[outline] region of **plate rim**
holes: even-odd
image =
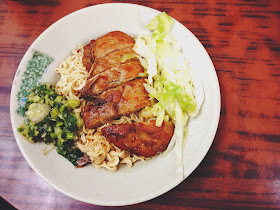
[[[204,159],[213,143],[218,127],[220,118],[221,102],[221,98],[220,87],[218,77],[212,60],[207,51],[199,40],[188,28],[178,21],[174,19],[176,22],[190,32],[190,35],[194,37],[197,43],[203,50],[207,55],[211,64],[211,69],[214,73],[215,79],[216,85],[215,83],[217,97],[216,104],[216,110],[218,114],[215,117],[213,121],[215,126],[211,134],[211,141],[208,141],[208,145],[205,146],[205,151],[203,156],[199,162],[183,180],[179,180],[171,185],[166,185],[162,189],[151,196],[151,194],[141,197],[141,199],[137,199],[128,201],[110,202],[105,203],[103,202],[98,202],[96,199],[92,201],[71,195],[71,193],[65,191],[49,181],[44,175],[39,172],[29,160],[25,152],[19,143],[20,140],[17,136],[17,129],[14,125],[14,113],[10,110],[10,116],[13,133],[17,144],[21,152],[29,166],[47,183],[58,191],[76,200],[91,204],[103,206],[123,206],[135,204],[144,202],[155,198],[160,196],[165,193],[173,189],[188,178],[197,168],[201,163]],[[28,53],[38,41],[56,25],[68,18],[77,15],[84,12],[84,11],[89,10],[93,7],[104,7],[116,5],[135,7],[141,7],[158,12],[161,12],[156,9],[142,5],[133,3],[103,3],[95,5],[83,8],[70,13],[61,18],[52,24],[47,28],[34,40],[25,53],[21,60],[19,64],[16,72],[14,76],[10,96],[10,108],[14,101],[15,89],[14,81],[16,80],[17,75],[19,71],[19,67],[22,66],[26,56]]]

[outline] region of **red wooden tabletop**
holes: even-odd
[[[166,12],[190,29],[206,48],[215,66],[220,85],[222,102],[221,115],[218,130],[213,143],[207,155],[195,171],[184,181],[174,189],[159,197],[149,201],[131,206],[128,208],[161,208],[166,209],[178,207],[207,208],[280,208],[280,60],[280,1],[276,0],[234,0],[230,1],[214,0],[168,0],[160,1],[134,0],[132,1],[122,1],[143,5]],[[87,209],[91,208],[100,209],[107,208],[83,203],[68,197],[57,191],[43,180],[30,167],[21,154],[17,145],[12,131],[9,113],[9,99],[14,75],[25,52],[36,38],[50,25],[64,16],[79,9],[105,2],[119,2],[118,0],[110,1],[92,0],[88,1],[66,0],[0,0],[0,113],[0,169],[0,191],[2,198],[17,208],[22,209]]]

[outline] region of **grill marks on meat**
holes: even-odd
[[[148,94],[143,85],[145,82],[144,78],[140,78],[135,80],[134,80],[127,83],[106,91],[101,94],[100,94],[99,98],[107,101],[110,102],[117,104],[118,114],[119,115],[121,116],[130,114],[139,110],[145,107],[146,106],[150,106],[151,104]]]
[[[93,56],[96,58],[100,58],[104,57],[110,53],[116,50],[119,50],[124,49],[129,47],[133,47],[135,43],[135,41],[133,38],[126,34],[122,32],[118,31],[112,31],[114,32],[110,32],[101,37],[96,40],[94,49],[93,50]]]
[[[152,121],[140,123],[122,124],[114,125],[102,128],[102,133],[106,138],[109,141],[119,148],[125,150],[129,150],[133,154],[146,157],[151,157],[161,152],[162,152],[166,149],[174,131],[174,124],[171,122],[163,122],[160,128],[156,126],[156,123],[153,119]]]
[[[112,102],[117,104],[120,100],[122,96],[125,89],[126,85],[129,85],[132,81],[126,84],[120,85],[114,88],[110,89],[106,91],[105,91],[98,96],[98,98],[105,100],[109,102]],[[135,81],[137,81],[136,79]]]
[[[88,67],[92,62],[93,63],[90,69],[90,75],[81,93],[82,96],[93,96],[98,99],[89,105],[86,105],[83,111],[83,118],[87,128],[96,128],[103,124],[115,119],[120,116],[132,113],[150,104],[148,94],[143,85],[145,79],[136,79],[140,73],[144,72],[144,69],[138,59],[131,59],[123,63],[121,61],[122,56],[126,54],[132,54],[135,42],[133,38],[122,32],[118,31],[114,31],[103,36],[94,41],[91,41],[89,45],[85,46],[83,62]]]
[[[127,115],[143,108],[146,106],[150,106],[151,104],[148,94],[144,87],[143,83],[145,82],[143,78],[141,78],[130,82],[126,84],[121,98],[119,102],[118,103],[118,114],[121,115]]]
[[[121,50],[126,48],[130,48],[132,49],[135,43],[134,39],[128,35],[122,32],[118,31],[114,31],[108,33],[101,37],[96,40],[92,40],[89,44],[84,47],[84,56],[83,63],[86,67],[87,70],[90,71],[92,66],[91,67],[90,62],[92,65],[94,61],[99,58],[103,58],[109,54],[117,50]]]
[[[134,80],[127,83],[106,91],[99,95],[97,99],[94,100],[91,104],[84,107],[83,114],[83,119],[87,128],[96,128],[117,118],[120,116],[126,115],[137,111],[145,107],[151,105],[148,94],[144,88],[143,83],[145,82],[143,78],[138,79]]]
[[[136,61],[132,61],[121,64],[108,70],[103,72],[88,80],[85,86],[82,91],[83,96],[96,95],[106,90],[117,86],[120,85],[137,78],[139,74],[139,73],[144,72],[144,69],[138,60]]]
[[[83,118],[86,128],[96,128],[100,126],[117,118],[118,117],[118,113],[117,108],[115,103],[109,102],[106,101],[101,99],[97,99],[96,101],[95,99],[91,105],[86,105],[83,110]]]
[[[84,47],[84,51],[82,61],[87,70],[90,71],[91,68],[94,62],[94,58],[92,54],[92,49],[94,45],[95,41],[93,39],[89,44]]]
[[[84,53],[83,63],[86,67],[90,74],[85,86],[84,87],[81,92],[81,96],[87,96],[96,95],[106,90],[117,86],[125,83],[138,77],[139,73],[144,72],[144,69],[140,63],[138,59],[134,58],[127,61],[121,64],[121,59],[124,54],[133,54],[133,47],[135,43],[134,39],[126,34],[122,32],[118,31],[113,31],[101,37],[96,40],[91,42],[89,45],[85,46]],[[89,68],[90,64],[92,66]]]
[[[121,64],[120,61],[123,55],[128,54],[132,54],[134,53],[132,49],[133,49],[133,47],[129,47],[127,48],[115,51],[102,58],[99,58],[95,59],[94,65],[91,70],[91,77],[95,76],[96,75]]]

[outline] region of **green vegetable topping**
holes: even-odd
[[[27,64],[26,69],[23,74],[23,78],[21,83],[19,92],[17,94],[17,99],[19,107],[17,111],[17,112],[20,116],[24,116],[25,115],[24,104],[26,98],[27,100],[30,91],[35,87],[38,85],[39,81],[49,65],[54,61],[54,59],[46,54],[38,51],[34,51],[32,56],[30,60],[29,60]],[[34,98],[33,102],[37,102]],[[18,70],[17,75],[19,72]]]
[[[80,105],[80,101],[76,99],[70,99],[68,100],[68,104],[71,108],[75,108],[79,106]]]
[[[139,60],[146,70],[145,72],[148,76],[147,83],[143,85],[149,94],[150,98],[157,101],[151,107],[147,107],[140,112],[140,116],[145,117],[157,117],[156,124],[157,126],[161,126],[164,120],[167,120],[171,118],[175,126],[174,134],[168,146],[163,155],[165,156],[174,146],[176,149],[177,161],[180,172],[183,178],[183,163],[182,159],[183,155],[183,149],[186,139],[188,130],[187,127],[187,122],[189,117],[194,117],[198,114],[202,101],[198,102],[195,93],[194,83],[191,74],[191,68],[185,58],[181,47],[174,36],[170,33],[173,25],[173,19],[163,12],[152,19],[146,28],[150,30],[151,34],[142,34],[137,37],[133,50],[140,56]],[[203,96],[199,98],[203,100]]]
[[[46,104],[36,103],[32,103],[28,108],[28,109],[29,110],[24,113],[28,116],[29,120],[35,123],[37,123],[41,121],[48,115],[50,110],[50,106]]]
[[[83,121],[79,114],[73,112],[73,109],[80,105],[80,101],[75,99],[67,99],[57,94],[50,83],[46,83],[38,86],[32,90],[27,99],[24,109],[26,115],[25,122],[17,129],[29,142],[39,142],[43,141],[47,144],[54,144],[58,153],[63,156],[74,165],[77,166],[77,160],[84,155],[79,149],[75,147],[75,141],[78,139],[77,134],[78,129],[83,126]]]

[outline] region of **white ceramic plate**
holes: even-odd
[[[173,150],[164,158],[160,156],[145,163],[137,162],[131,169],[124,165],[116,172],[111,172],[104,169],[95,169],[92,165],[79,169],[74,168],[72,164],[61,156],[57,154],[55,150],[46,155],[42,154],[46,144],[40,143],[32,144],[24,140],[21,135],[17,132],[17,128],[22,124],[23,118],[17,114],[22,95],[26,88],[37,80],[55,84],[60,77],[53,70],[63,60],[70,55],[72,50],[76,49],[78,43],[85,45],[91,40],[99,37],[111,31],[120,30],[132,36],[136,36],[145,31],[144,26],[160,12],[147,7],[131,4],[102,4],[83,9],[70,14],[53,24],[38,37],[30,47],[22,59],[15,76],[11,94],[11,118],[14,134],[18,145],[23,155],[32,168],[45,180],[59,191],[75,199],[92,204],[114,206],[134,204],[154,198],[170,190],[182,182],[176,168],[176,159]],[[188,177],[200,163],[209,149],[216,132],[220,114],[220,92],[216,72],[209,56],[204,48],[195,36],[176,20],[171,33],[176,36],[183,49],[185,56],[203,84],[205,93],[205,99],[200,114],[189,122],[189,135],[184,151],[184,176]],[[28,65],[34,51],[42,52],[40,63],[45,65],[49,64],[47,68],[37,72],[37,75],[43,74],[42,78],[34,75],[34,70],[31,69],[31,75],[26,75]]]

